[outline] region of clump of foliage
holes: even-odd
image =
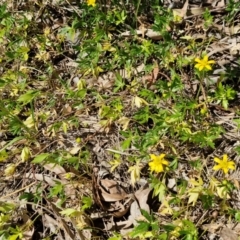
[[[102,1],[88,0],[75,3],[65,0],[51,3],[35,1],[13,3],[5,2],[0,7],[0,147],[1,181],[4,185],[0,199],[0,239],[25,239],[27,235],[34,239],[40,231],[43,239],[54,239],[64,233],[71,238],[88,239],[100,236],[110,240],[127,239],[203,239],[213,234],[204,227],[218,222],[216,215],[231,227],[239,222],[239,208],[235,198],[239,193],[239,185],[236,174],[239,158],[239,138],[238,79],[239,56],[236,50],[238,45],[231,44],[227,49],[230,61],[223,67],[220,59],[226,48],[215,51],[216,46],[220,46],[223,38],[233,41],[234,32],[239,26],[239,3],[230,0],[225,11],[221,12],[199,6],[197,13],[187,11],[192,7],[187,1],[178,8],[163,1]],[[145,199],[146,209],[142,209],[136,194],[147,185],[152,204]],[[120,197],[110,189],[120,182],[124,186]],[[112,209],[112,202],[117,202],[122,215],[118,216]],[[131,208],[138,201],[139,215],[134,218]],[[109,227],[106,223],[110,216],[118,228]],[[223,31],[219,26],[223,15],[227,26]],[[95,220],[100,218],[105,227],[98,226]],[[118,223],[124,220],[129,219],[124,228]],[[98,218],[93,214],[101,212]],[[130,196],[129,201],[123,202]]]

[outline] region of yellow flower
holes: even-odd
[[[89,6],[93,6],[93,8],[96,4],[96,0],[87,0],[87,5]]]
[[[227,174],[230,169],[234,170],[235,168],[235,163],[232,161],[228,161],[228,157],[225,153],[223,156],[223,159],[222,160],[216,157],[215,156],[214,161],[218,163],[218,165],[215,165],[213,168],[213,170],[217,171],[221,169],[222,169],[225,174]]]
[[[150,164],[149,165],[151,172],[154,171],[158,173],[163,172],[164,170],[164,165],[169,165],[169,162],[164,158],[165,156],[165,154],[160,154],[162,155],[157,156],[153,154],[150,154],[150,157],[152,161],[148,163]]]
[[[208,60],[208,56],[206,55],[202,58],[204,59],[195,58],[195,62],[197,62],[196,66],[195,64],[195,68],[196,68],[200,71],[207,70],[205,71],[212,70],[211,64],[213,64],[216,62],[213,60]]]

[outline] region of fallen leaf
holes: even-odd
[[[133,224],[135,227],[137,224],[137,220],[139,220],[143,218],[141,211],[141,208],[149,213],[150,212],[150,208],[148,204],[147,205],[148,196],[151,190],[150,188],[145,188],[147,189],[141,189],[137,190],[135,194],[134,194],[137,200],[132,203],[130,209],[130,215],[128,219],[127,225],[123,228],[127,228],[129,227]]]
[[[122,200],[128,197],[128,195],[127,194],[122,192],[120,193],[107,193],[101,186],[99,187],[101,196],[105,202],[113,202],[117,201]]]
[[[128,124],[129,126],[130,119],[126,117],[121,117],[118,121],[118,122],[122,127],[123,131],[127,130],[128,128]]]
[[[56,233],[59,227],[58,225],[60,224],[53,218],[47,214],[45,214],[47,213],[43,214],[43,218],[44,222],[45,223],[47,227],[49,227],[51,233]]]
[[[155,65],[153,70],[152,73],[153,79],[153,83],[155,83],[158,77],[159,71],[159,67],[156,61],[155,64],[153,65]]]
[[[238,240],[238,236],[232,229],[225,227],[221,230],[221,231],[219,235],[220,235],[223,240]]]
[[[128,173],[129,171],[130,173],[130,177],[131,185],[134,186],[137,181],[140,180],[140,172],[142,167],[140,163],[139,164],[139,160],[134,166],[129,167]]]
[[[57,164],[54,164],[50,163],[48,164],[44,164],[43,166],[46,170],[56,173],[58,175],[66,173],[65,169],[61,166]]]
[[[188,7],[188,0],[186,0],[182,8],[183,9],[174,9],[172,10],[174,15],[177,16],[181,17],[179,18],[184,18],[186,16]]]

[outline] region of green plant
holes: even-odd
[[[233,100],[234,99],[236,95],[236,91],[231,88],[232,87],[227,86],[223,86],[222,83],[219,83],[217,86],[217,88],[215,92],[215,97],[217,101],[217,103],[221,103],[224,108],[228,110],[229,100]]]
[[[230,0],[227,5],[226,9],[228,13],[228,15],[226,17],[227,22],[231,23],[236,16],[239,11],[239,9],[240,3],[238,2],[233,1],[235,0]]]
[[[212,24],[213,22],[213,17],[210,12],[208,8],[207,8],[204,13],[203,15],[204,21],[205,19],[204,26],[207,30]]]
[[[237,97],[239,73],[236,60],[234,42],[224,41],[224,48],[215,52],[216,46],[222,48],[222,40],[238,32],[239,2],[231,0],[227,2],[226,11],[215,11],[215,5],[195,13],[187,2],[180,10],[173,6],[166,6],[158,1],[140,0],[127,1],[85,0],[81,3],[68,1],[26,4],[21,1],[5,1],[0,7],[0,158],[2,173],[0,179],[4,184],[0,205],[0,239],[22,239],[38,230],[44,239],[69,237],[94,238],[99,234],[111,240],[128,239],[209,239],[208,231],[202,231],[202,224],[213,219],[210,214],[212,207],[218,212],[220,221],[228,222],[232,219],[239,221],[239,211],[234,209],[235,193],[239,188],[238,183],[228,173],[235,170],[235,161],[240,152],[237,140],[237,131],[240,127]],[[130,234],[125,236],[121,232],[136,202],[150,211],[142,210],[140,218],[134,219],[136,224]],[[138,199],[138,191],[143,187],[150,191],[148,200]],[[222,57],[232,60],[224,65],[225,71],[218,72]],[[16,203],[12,205],[3,201],[12,196]],[[225,19],[225,27],[219,26],[219,19]],[[215,154],[224,158],[218,160]],[[46,231],[39,231],[39,225]],[[228,160],[226,152],[233,161]],[[214,176],[214,171],[221,170]],[[98,227],[104,223],[105,228]],[[87,232],[87,237],[81,236]]]
[[[146,211],[145,210],[141,210],[141,212],[143,216],[145,219],[140,221],[136,221],[138,222],[138,224],[133,230],[130,234],[130,238],[131,237],[135,238],[138,237],[141,239],[147,239],[145,238],[153,239],[156,237],[159,230],[159,227],[158,223],[155,218]]]

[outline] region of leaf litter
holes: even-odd
[[[28,18],[34,19],[31,28],[30,50],[28,56],[29,60],[21,66],[24,71],[17,77],[12,73],[20,68],[17,61],[11,66],[8,61],[2,61],[1,72],[1,102],[12,94],[12,100],[21,104],[21,109],[10,109],[17,115],[11,115],[14,123],[10,132],[6,121],[1,122],[1,146],[0,155],[2,172],[9,163],[16,164],[16,169],[12,178],[1,177],[1,201],[9,201],[24,209],[12,218],[16,225],[26,227],[29,220],[34,223],[24,230],[24,239],[40,239],[50,235],[55,235],[55,239],[89,239],[99,236],[106,236],[113,231],[120,231],[128,240],[127,233],[132,232],[140,220],[144,220],[141,210],[154,214],[159,221],[165,224],[171,223],[171,215],[179,209],[170,206],[171,197],[166,197],[166,201],[158,202],[159,209],[154,209],[155,200],[150,186],[145,182],[148,177],[146,171],[147,163],[141,170],[140,180],[136,181],[136,186],[132,186],[130,176],[126,170],[131,166],[127,159],[135,155],[142,157],[137,148],[127,143],[127,137],[119,133],[135,127],[140,131],[147,132],[156,122],[146,126],[144,121],[138,125],[133,117],[133,106],[129,107],[133,95],[136,107],[140,109],[149,105],[147,100],[137,94],[138,88],[134,89],[134,84],[143,84],[146,89],[157,92],[155,85],[159,82],[170,85],[174,75],[169,72],[166,66],[171,65],[171,58],[169,63],[159,63],[160,59],[151,58],[143,63],[139,60],[134,66],[116,66],[112,69],[102,71],[99,66],[91,66],[91,71],[79,68],[80,57],[76,51],[79,45],[79,32],[72,32],[68,29],[66,37],[62,43],[63,51],[58,52],[54,45],[46,41],[47,52],[41,52],[40,32],[49,31],[48,41],[64,38],[58,30],[72,21],[72,13],[82,14],[78,5],[67,1],[48,3],[40,5],[30,1],[26,3],[8,3],[7,8],[17,16],[18,11],[31,13]],[[167,191],[175,193],[182,187],[183,193],[180,199],[193,205],[189,218],[205,224],[199,227],[208,233],[201,239],[210,239],[213,233],[224,239],[238,239],[238,224],[223,214],[222,219],[217,219],[211,223],[210,219],[215,219],[207,215],[202,219],[204,209],[199,205],[198,198],[207,183],[206,179],[201,179],[198,172],[191,169],[191,164],[196,164],[199,158],[204,158],[203,177],[213,175],[208,159],[227,153],[238,164],[239,158],[232,149],[239,146],[239,123],[233,121],[239,117],[237,99],[227,110],[218,103],[210,104],[211,114],[208,120],[222,126],[226,130],[219,137],[214,151],[191,144],[187,145],[175,138],[172,145],[163,137],[157,144],[148,146],[153,151],[166,150],[169,154],[177,153],[180,163],[173,176],[167,176]],[[207,51],[208,57],[212,56],[218,64],[219,70],[208,77],[218,83],[224,74],[235,71],[238,64],[240,37],[239,36],[239,21],[236,12],[233,24],[223,24],[223,17],[227,15],[227,7],[225,1],[205,1],[201,4],[191,0],[174,2],[170,6],[167,0],[163,5],[171,10],[180,20],[166,26],[166,31],[174,36],[176,41],[182,38],[191,44],[198,41],[203,41],[206,48],[199,45],[199,51]],[[118,43],[117,47],[123,43],[123,39],[142,42],[146,40],[162,43],[166,33],[151,29],[152,18],[144,18],[145,22],[141,20],[138,27],[133,30],[123,29],[113,36]],[[29,77],[30,83],[14,91],[6,83],[7,78],[22,83],[24,75]],[[93,197],[95,204],[82,215],[81,211],[81,196]],[[103,161],[110,162],[115,154],[121,159],[121,164],[113,171],[102,165]],[[33,164],[28,160],[20,163],[21,149],[26,146],[30,147]],[[229,204],[239,209],[237,202],[240,188],[236,188],[230,197]],[[214,17],[210,27],[205,26],[202,16],[207,9]],[[64,217],[60,212],[65,208],[79,210],[79,216]],[[178,47],[176,55],[183,51],[185,56],[190,58],[192,53],[188,44],[182,47],[181,43]],[[195,182],[194,188],[184,193],[184,184],[179,185],[178,180]],[[124,115],[118,114],[120,105],[111,105],[118,96],[124,104]],[[189,132],[200,128],[196,119],[192,119],[192,130],[182,123],[182,128]],[[174,112],[173,103],[161,104],[161,98],[158,107]],[[221,214],[228,208],[220,201],[221,208],[214,206]],[[27,200],[25,204],[26,208],[17,199],[23,194]],[[45,231],[40,232],[40,237],[36,236],[38,223]],[[231,177],[238,184],[238,169]],[[1,105],[1,118],[9,114]],[[24,129],[27,135],[18,137],[16,133]],[[191,89],[191,83],[187,83],[192,94],[196,94],[197,89]],[[215,183],[220,196],[225,195],[220,190],[219,184]],[[192,79],[192,70],[188,69],[187,76]],[[26,53],[27,48],[22,47],[22,54]],[[214,91],[213,86],[209,85],[209,92]],[[4,53],[6,46],[4,40],[2,46]],[[51,192],[57,191],[55,195],[48,197]],[[87,95],[91,88],[94,94]],[[47,67],[46,62],[51,62],[51,66]],[[63,206],[60,202],[63,198],[65,202]],[[120,144],[125,140],[126,147]],[[92,231],[84,226],[92,227]],[[115,153],[106,150],[113,149]],[[132,92],[128,92],[127,85]],[[118,94],[116,88],[122,92]],[[55,186],[64,186],[62,189]],[[226,75],[227,79],[233,77]],[[78,137],[80,142],[75,142]]]

